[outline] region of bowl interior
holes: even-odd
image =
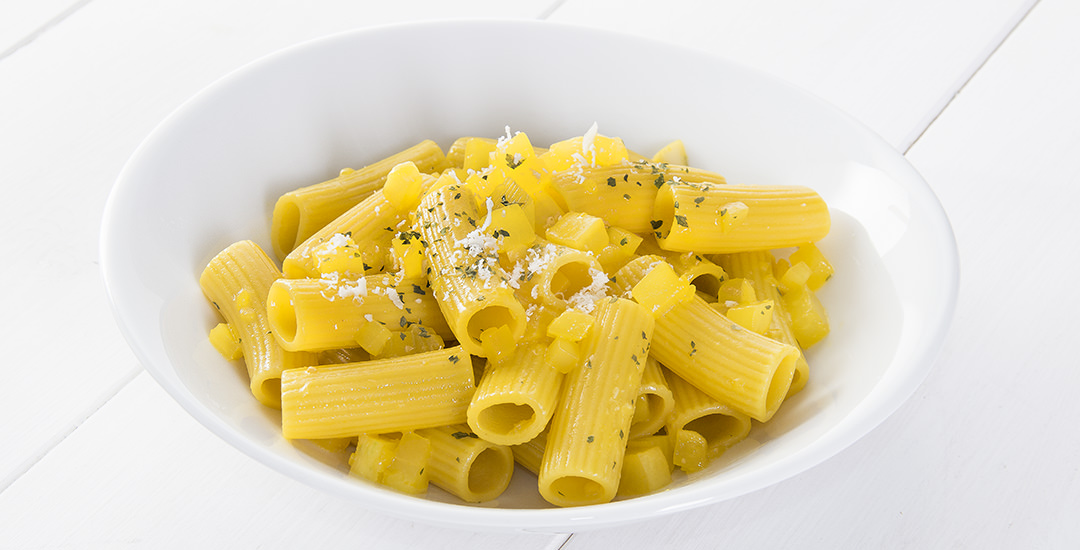
[[[196,419],[251,456],[297,479],[394,514],[424,521],[482,529],[575,529],[623,522],[733,497],[784,479],[833,455],[878,424],[911,394],[928,370],[955,303],[957,277],[955,244],[946,217],[928,187],[900,155],[862,126],[817,99],[773,78],[701,53],[609,33],[543,23],[490,21],[419,24],[345,33],[293,47],[238,70],[189,101],[163,122],[130,159],[110,198],[102,233],[102,265],[121,328],[145,367]],[[820,296],[830,315],[832,335],[808,352],[812,381],[767,424],[756,424],[749,439],[700,472],[655,495],[575,510],[549,509],[536,493],[534,477],[519,472],[510,490],[494,503],[469,507],[434,489],[424,499],[402,496],[346,476],[340,460],[281,439],[277,413],[261,407],[247,391],[244,370],[218,357],[205,336],[216,320],[196,282],[208,259],[234,241],[251,238],[269,250],[269,219],[274,201],[283,192],[333,177],[342,167],[359,167],[428,138],[446,147],[460,135],[499,136],[506,127],[527,132],[537,146],[582,133],[595,121],[603,134],[622,137],[630,148],[648,155],[672,139],[684,140],[692,165],[720,172],[732,182],[807,185],[817,190],[831,206],[834,229],[820,245],[837,270]]]

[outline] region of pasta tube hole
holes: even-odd
[[[637,397],[635,404],[635,411],[631,428],[631,437],[638,435],[638,431],[643,425],[656,423],[659,424],[663,419],[666,402],[664,398],[657,394],[653,393],[645,393]]]
[[[516,333],[516,328],[517,320],[510,310],[504,306],[493,305],[476,311],[469,319],[467,326],[468,336],[477,342],[480,342],[480,335],[487,329],[505,326],[510,327],[512,333]]]
[[[683,429],[694,431],[704,437],[707,443],[709,456],[714,458],[735,443],[743,438],[748,432],[750,427],[749,419],[732,416],[719,413],[712,413],[699,417],[686,424]]]
[[[259,393],[264,397],[259,400],[264,403],[280,403],[281,395],[281,379],[277,377],[264,379],[259,385]]]
[[[666,238],[671,229],[675,216],[674,195],[670,186],[666,185],[659,189],[655,200],[651,222],[656,236],[661,239]]]
[[[720,289],[721,283],[720,279],[716,275],[709,273],[705,273],[693,278],[690,282],[696,289],[697,293],[703,293],[712,299],[706,301],[715,301]]]
[[[275,228],[274,234],[276,243],[277,253],[283,257],[293,250],[296,246],[300,223],[301,213],[300,209],[294,202],[287,200],[282,200],[275,207],[273,224]]]
[[[506,452],[501,452],[496,448],[486,448],[477,455],[470,465],[468,476],[468,487],[471,492],[478,495],[497,494],[501,493],[508,484],[513,467],[512,453]]]
[[[509,435],[522,430],[532,425],[536,417],[534,409],[528,405],[521,405],[510,403],[501,403],[484,408],[479,414],[478,423],[487,431],[503,435]]]
[[[592,278],[589,264],[582,262],[572,261],[561,266],[553,273],[549,285],[550,293],[563,299],[567,299],[575,295],[592,283]]]
[[[795,375],[796,366],[800,356],[799,351],[793,348],[790,353],[785,355],[770,381],[770,383],[766,397],[766,408],[767,414],[771,416],[775,412],[786,397]]]
[[[286,348],[296,339],[298,327],[295,308],[291,300],[288,290],[284,285],[274,284],[270,289],[267,299],[267,314],[271,329],[283,343]]]
[[[554,480],[550,486],[551,492],[557,494],[571,502],[575,502],[590,503],[595,502],[603,496],[604,492],[603,486],[599,483],[589,478],[578,476],[564,476]]]

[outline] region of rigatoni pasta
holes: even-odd
[[[274,207],[271,224],[271,238],[274,251],[282,259],[298,244],[303,242],[325,225],[381,187],[391,169],[403,162],[412,162],[425,172],[441,170],[447,161],[439,145],[429,139],[416,145],[358,170],[344,169],[339,176],[328,181],[294,190],[281,196]]]
[[[547,501],[562,506],[577,506],[607,502],[615,496],[642,375],[649,351],[654,322],[646,309],[628,299],[603,299],[597,307],[596,324],[582,345],[582,364],[568,375],[562,397],[561,407],[553,418],[539,475],[540,492]]]
[[[830,225],[829,211],[822,198],[810,188],[795,186],[716,185],[683,182],[664,186],[657,193],[653,209],[652,227],[661,247],[673,251],[705,253],[727,253],[788,247],[819,240],[828,233]]]
[[[252,394],[263,404],[277,409],[280,405],[280,380],[282,373],[291,369],[315,364],[318,358],[312,354],[286,351],[272,333],[266,307],[266,297],[271,284],[282,275],[263,250],[253,241],[241,241],[228,247],[213,258],[202,273],[199,281],[204,293],[216,310],[223,316],[238,339],[249,377]]]
[[[459,346],[399,358],[338,365],[292,369],[282,373],[281,398],[283,436],[292,439],[334,438],[369,433],[384,433],[405,431],[465,422],[468,404],[475,389],[472,368],[466,353]]]
[[[348,454],[351,474],[409,494],[425,494],[430,483],[469,503],[494,500],[507,488],[516,463],[537,475],[538,494],[555,506],[592,505],[660,490],[675,476],[697,472],[748,435],[752,420],[768,421],[807,378],[802,350],[828,333],[828,322],[816,292],[833,270],[812,242],[828,233],[828,210],[815,192],[796,186],[729,185],[721,175],[687,166],[686,149],[676,139],[647,161],[617,138],[600,135],[595,125],[583,135],[538,148],[520,131],[495,139],[468,136],[455,141],[446,155],[430,140],[358,171],[344,170],[337,179],[287,193],[277,202],[272,221],[272,241],[285,273],[251,242],[239,243],[218,255],[203,275],[205,291],[226,320],[211,331],[211,341],[224,357],[247,360],[253,393],[268,406],[280,406],[284,438],[336,442],[325,451]],[[789,261],[773,261],[769,248],[800,245]]]

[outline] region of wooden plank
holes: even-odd
[[[1080,197],[1075,181],[1080,173],[1080,102],[1080,54],[1074,29],[1080,24],[1080,4],[1066,0],[1043,0],[907,154],[936,191],[952,220],[959,243],[962,269],[961,293],[952,329],[935,367],[916,394],[895,415],[849,449],[812,470],[770,488],[719,505],[621,529],[573,535],[564,550],[596,547],[645,548],[638,540],[665,540],[672,548],[1066,548],[1080,540],[1080,525],[1074,520],[1080,508],[1080,440],[1075,436],[1080,404],[1075,392],[1080,383],[1074,342],[1080,291],[1070,278],[1077,265],[1073,251],[1080,224],[1075,207]]]
[[[881,3],[853,0],[737,2],[704,2],[693,0],[675,0],[658,5],[644,0],[568,0],[555,11],[550,19],[630,33],[704,50],[777,75],[827,100],[860,120],[901,151],[906,150],[939,111],[1036,0],[957,0],[949,2],[926,0]]]
[[[0,163],[5,198],[0,203],[0,232],[13,237],[0,241],[0,254],[6,259],[0,281],[13,290],[5,298],[6,314],[0,320],[7,347],[4,364],[11,365],[0,388],[0,416],[21,421],[0,423],[0,477],[0,491],[108,397],[118,383],[130,378],[137,367],[114,323],[99,277],[97,240],[104,202],[117,174],[136,146],[169,112],[204,86],[251,60],[297,42],[354,28],[424,18],[494,15],[530,18],[550,7],[548,0],[508,4],[491,0],[460,5],[431,0],[403,5],[395,3],[214,1],[204,0],[176,3],[150,3],[133,0],[95,0],[0,62]]]
[[[0,59],[5,57],[43,32],[51,25],[57,23],[89,0],[6,0],[0,4]]]
[[[0,517],[4,517],[4,528],[0,534],[0,548],[143,548],[166,549],[215,548],[306,548],[357,547],[414,549],[419,548],[501,548],[556,550],[567,535],[487,534],[429,526],[383,515],[354,502],[330,496],[267,469],[225,444],[194,421],[144,372],[0,496]]]

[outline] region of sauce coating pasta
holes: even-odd
[[[216,259],[201,278],[205,294],[224,319],[211,333],[211,342],[228,360],[242,355],[253,378],[252,390],[267,407],[281,406],[285,438],[310,438],[330,452],[348,453],[350,474],[410,494],[424,494],[431,482],[469,502],[495,499],[508,485],[515,463],[539,476],[538,493],[555,506],[591,505],[653,492],[670,482],[676,468],[692,476],[749,434],[752,419],[765,423],[811,379],[803,352],[828,334],[828,318],[815,292],[832,276],[832,267],[813,242],[829,233],[829,209],[813,190],[799,186],[729,184],[718,174],[690,167],[682,141],[670,142],[650,160],[628,149],[621,139],[599,134],[595,125],[582,135],[537,149],[525,133],[509,131],[500,138],[462,137],[445,154],[429,141],[320,185],[357,185],[340,206],[323,197],[305,214],[306,187],[285,195],[292,218],[306,220],[302,230],[274,240],[274,252],[286,262],[283,274],[250,240],[241,244],[248,254],[231,254],[227,272]]]

